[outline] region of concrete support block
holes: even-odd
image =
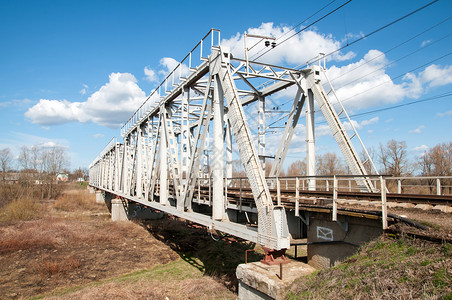
[[[95,192],[94,188],[90,186],[87,186],[87,188],[90,194],[94,194]]]
[[[360,200],[356,202],[356,204],[364,206],[367,206],[370,202],[371,201],[364,200]]]
[[[101,191],[96,191],[96,203],[103,204],[105,202],[104,195]]]
[[[381,201],[373,201],[369,202],[368,204],[366,204],[367,206],[376,207],[381,207],[382,203],[381,205]]]
[[[111,217],[112,221],[127,221],[128,219],[124,206],[121,199],[114,199],[110,201],[112,206],[111,211]]]
[[[433,206],[429,204],[417,204],[415,207],[415,208],[423,210],[432,210],[433,208]]]
[[[433,210],[438,211],[440,211],[446,213],[452,213],[452,208],[451,206],[443,205],[435,205],[437,206],[433,207]]]
[[[310,223],[307,234],[307,242],[313,244],[308,244],[307,249],[308,264],[318,269],[328,268],[337,265],[356,252],[359,246],[381,235],[382,231],[381,220],[376,220],[353,217],[338,216],[338,222],[331,221],[331,215],[318,213],[310,213]]]
[[[398,204],[399,203],[393,202],[387,202],[387,207],[390,208],[396,208]]]
[[[281,265],[283,269],[282,280],[280,278],[280,265],[275,265],[271,266],[258,262],[239,265],[236,270],[236,274],[239,281],[238,299],[285,299],[285,296],[292,283],[299,277],[308,275],[315,271],[314,268],[304,263],[296,261],[290,261],[289,263]]]
[[[414,204],[410,203],[397,203],[396,208],[414,208],[415,206]]]
[[[339,199],[338,198],[337,203],[342,205],[345,204],[346,205],[351,203],[347,200]]]

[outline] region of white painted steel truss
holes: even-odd
[[[272,249],[290,248],[290,239],[284,206],[273,204],[263,167],[265,163],[265,99],[289,87],[296,87],[296,92],[270,173],[270,177],[277,177],[281,169],[305,102],[307,107],[308,175],[315,175],[314,160],[314,99],[319,106],[353,174],[366,176],[366,171],[339,117],[345,110],[337,114],[320,82],[321,67],[316,65],[304,70],[293,69],[234,58],[228,48],[219,45],[219,31],[211,30],[151,95],[122,128],[123,143],[112,140],[90,166],[90,185],[127,199],[260,244]],[[229,219],[227,191],[233,172],[233,150],[237,150],[253,196],[258,215],[257,228],[236,223]],[[360,188],[373,191],[372,182],[365,177],[360,177],[355,180]],[[258,116],[258,136],[254,137],[251,132],[249,120]],[[208,187],[208,199],[200,199],[200,188]],[[258,111],[246,114],[245,108],[253,104],[258,106]],[[207,214],[196,207],[201,203],[211,207]],[[205,44],[210,40],[211,53],[205,56]],[[193,68],[196,51],[200,53],[197,66]],[[315,189],[315,181],[310,181],[309,188]]]

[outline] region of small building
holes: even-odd
[[[58,173],[56,177],[56,179],[57,181],[66,182],[68,181],[69,175],[66,173]]]

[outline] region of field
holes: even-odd
[[[452,299],[452,245],[447,243],[438,244],[407,237],[397,237],[386,234],[366,245],[359,250],[357,254],[349,258],[343,263],[333,268],[320,271],[310,276],[301,278],[293,284],[292,288],[288,295],[288,299],[421,299]]]
[[[30,298],[57,298],[75,299],[110,298],[133,299],[142,298],[163,299],[167,296],[171,299],[208,299],[215,298],[234,299],[236,284],[234,274],[236,265],[243,260],[244,249],[252,246],[244,242],[213,241],[206,231],[185,222],[166,219],[144,223],[126,222],[111,222],[107,207],[95,203],[94,195],[85,190],[69,188],[55,200],[34,201],[30,209],[25,207],[23,201],[12,201],[1,208],[2,222],[0,228],[0,298],[5,299]],[[18,216],[16,210],[33,210],[24,217]],[[225,262],[218,262],[218,255],[224,255]],[[236,256],[235,260],[228,256]]]
[[[90,194],[85,188],[75,185],[67,185],[56,199],[40,200],[30,196],[14,197],[0,202],[0,299],[199,299],[235,299],[237,295],[236,265],[244,262],[245,250],[256,250],[248,253],[248,261],[257,261],[261,256],[261,250],[253,244],[228,236],[212,235],[202,227],[183,220],[170,217],[152,221],[112,222],[106,206],[95,202],[94,194]],[[288,299],[327,299],[331,298],[358,299],[380,298],[395,299],[452,299],[452,245],[446,242],[436,243],[412,238],[407,234],[386,234],[378,239],[360,248],[356,254],[334,268],[320,271],[296,281],[287,295]],[[401,212],[422,223],[431,225],[432,236],[452,239],[451,216],[442,213],[422,212],[418,210],[406,210]],[[413,228],[398,228],[399,231],[408,233]],[[305,249],[299,249],[299,256],[306,255]]]

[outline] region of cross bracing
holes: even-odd
[[[90,166],[90,184],[118,196],[204,225],[255,242],[272,249],[286,249],[291,244],[284,206],[274,202],[270,190],[275,183],[265,177],[264,169],[266,157],[265,135],[267,114],[265,110],[266,99],[291,88],[295,90],[292,107],[288,113],[270,171],[270,177],[278,177],[296,131],[302,110],[306,107],[307,176],[315,175],[315,149],[314,102],[318,105],[330,128],[360,189],[370,191],[375,189],[352,143],[352,138],[357,137],[363,146],[355,129],[351,138],[339,118],[344,113],[348,117],[342,104],[340,113],[336,111],[321,83],[322,66],[316,65],[300,70],[234,58],[228,48],[220,45],[219,30],[211,30],[169,75],[125,124],[121,132],[123,143],[112,140]],[[233,157],[240,159],[247,185],[251,190],[257,214],[257,226],[249,226],[236,222],[230,218],[231,205],[228,201],[228,189],[233,182]],[[251,124],[257,119],[257,136],[252,134]],[[308,182],[308,189],[315,190],[315,179]],[[210,54],[206,54],[206,44],[210,41]],[[196,52],[199,62],[196,66],[193,62]],[[209,209],[203,209],[200,204],[206,205]],[[249,112],[246,107],[256,108]]]

